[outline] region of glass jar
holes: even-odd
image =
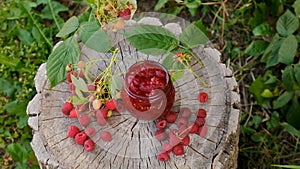
[[[168,73],[166,69],[162,65],[157,62],[153,61],[143,61],[134,64],[129,68],[127,74],[126,72],[124,83],[121,94],[124,105],[128,112],[133,116],[139,119],[144,120],[154,120],[166,114],[171,109],[174,102],[175,96],[175,90]]]

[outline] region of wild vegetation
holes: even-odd
[[[234,74],[238,82],[241,96],[241,111],[239,153],[239,161],[238,168],[271,168],[277,165],[286,165],[290,168],[300,166],[300,150],[299,146],[300,132],[300,47],[300,31],[299,27],[300,11],[300,0],[223,0],[210,1],[202,0],[162,0],[154,1],[138,0],[138,6],[137,13],[147,11],[153,11],[170,13],[201,24],[202,29],[210,39],[210,45],[222,52],[222,61],[233,68]],[[39,65],[47,60],[55,43],[59,40],[56,35],[61,29],[65,21],[74,16],[78,16],[79,20],[85,20],[88,16],[86,12],[89,6],[89,1],[69,0],[2,0],[0,4],[0,95],[0,165],[4,168],[39,168],[30,144],[32,137],[31,129],[27,125],[26,105],[36,93],[33,80]]]

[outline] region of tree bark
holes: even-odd
[[[154,136],[155,128],[155,123],[142,121],[136,119],[127,114],[117,115],[113,115],[109,120],[109,124],[104,127],[100,127],[94,119],[89,125],[96,128],[97,134],[92,138],[96,144],[95,150],[91,152],[85,151],[83,147],[75,144],[74,140],[67,137],[68,126],[73,125],[80,126],[77,119],[71,119],[62,114],[61,109],[64,103],[70,95],[69,86],[67,82],[63,82],[50,90],[50,85],[46,75],[46,64],[41,65],[35,78],[35,83],[37,94],[28,104],[27,111],[29,118],[28,122],[33,130],[33,138],[31,144],[38,160],[41,168],[51,168],[110,169],[136,169],[140,168],[159,169],[197,169],[201,168],[206,169],[210,168],[214,169],[223,168],[225,169],[237,167],[240,110],[237,108],[240,101],[237,83],[232,73],[231,69],[220,63],[220,54],[217,50],[207,47],[202,46],[193,49],[194,54],[201,60],[204,66],[202,67],[195,60],[191,63],[193,71],[209,84],[206,88],[191,72],[186,71],[184,77],[174,83],[176,94],[173,110],[178,110],[182,107],[189,107],[194,113],[200,108],[204,108],[207,112],[206,123],[208,130],[205,137],[201,137],[195,134],[191,135],[191,144],[185,148],[185,155],[178,157],[171,155],[169,162],[158,162],[157,155],[161,150],[162,142],[157,141]],[[114,68],[114,74],[124,75],[124,72],[134,63],[140,60],[153,60],[161,62],[167,55],[157,56],[152,56],[141,53],[131,46],[121,33],[108,32],[113,40],[114,46],[120,49],[118,60],[120,60]],[[81,44],[81,60],[87,61],[95,59],[95,65],[90,72],[95,76],[101,72],[108,65],[111,54],[96,52]],[[131,29],[139,24],[151,24],[163,26],[179,36],[182,31],[182,27],[176,23],[171,23],[163,25],[159,19],[153,18],[145,18],[137,22],[132,21],[127,23],[126,30]],[[104,130],[109,130],[113,136],[113,142],[105,143],[100,140],[99,133]],[[197,96],[202,91],[208,93],[210,99],[205,103],[199,103]]]

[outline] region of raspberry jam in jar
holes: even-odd
[[[153,61],[144,61],[133,64],[129,69],[125,76],[125,79],[121,94],[122,94],[122,100],[124,101],[124,105],[128,112],[133,116],[139,119],[144,120],[154,120],[164,115],[169,112],[173,104],[175,96],[175,90],[168,73],[166,69],[162,65],[157,62]]]

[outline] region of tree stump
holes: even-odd
[[[95,150],[91,152],[84,151],[83,147],[75,144],[74,139],[69,139],[67,136],[68,125],[75,125],[80,126],[77,119],[71,119],[63,115],[61,111],[64,102],[68,99],[70,92],[68,83],[64,82],[51,89],[46,74],[46,64],[41,65],[35,78],[35,84],[37,93],[26,109],[29,117],[28,123],[33,128],[33,139],[31,143],[33,149],[39,162],[41,168],[74,168],[87,169],[85,168],[100,169],[128,169],[146,168],[153,169],[174,169],[225,168],[237,168],[238,141],[239,135],[239,110],[237,106],[240,100],[236,81],[230,69],[220,62],[220,54],[217,50],[204,46],[193,49],[194,54],[201,59],[205,67],[200,67],[196,62],[192,64],[192,70],[209,84],[207,88],[191,73],[187,71],[183,78],[174,83],[176,94],[173,109],[177,110],[183,107],[189,107],[194,112],[200,108],[204,108],[207,112],[206,123],[208,130],[205,137],[201,137],[197,135],[192,135],[190,145],[185,148],[185,155],[178,157],[171,155],[169,162],[161,162],[157,160],[157,155],[161,150],[162,143],[156,140],[154,136],[155,128],[155,123],[138,120],[128,115],[113,115],[109,121],[109,125],[102,127],[98,126],[94,120],[89,124],[96,128],[97,134],[93,139],[96,144]],[[118,57],[120,61],[114,70],[114,74],[119,74],[126,71],[130,65],[140,60],[152,60],[161,62],[165,56],[152,56],[141,53],[131,46],[129,42],[122,37],[121,33],[108,33],[115,41],[113,42],[121,51]],[[108,61],[104,59],[110,58],[111,54],[99,53],[92,50],[81,44],[81,59],[85,61],[95,59],[96,66],[90,71],[96,75],[108,65]],[[159,19],[147,17],[138,22],[132,21],[127,23],[126,29],[130,29],[139,24],[150,24],[163,26],[178,36],[181,33],[182,29],[178,23],[171,23],[163,25]],[[99,132],[105,129],[111,131],[113,138],[113,142],[105,143],[100,140]],[[209,94],[209,100],[205,103],[200,103],[197,99],[198,93],[204,91]]]

